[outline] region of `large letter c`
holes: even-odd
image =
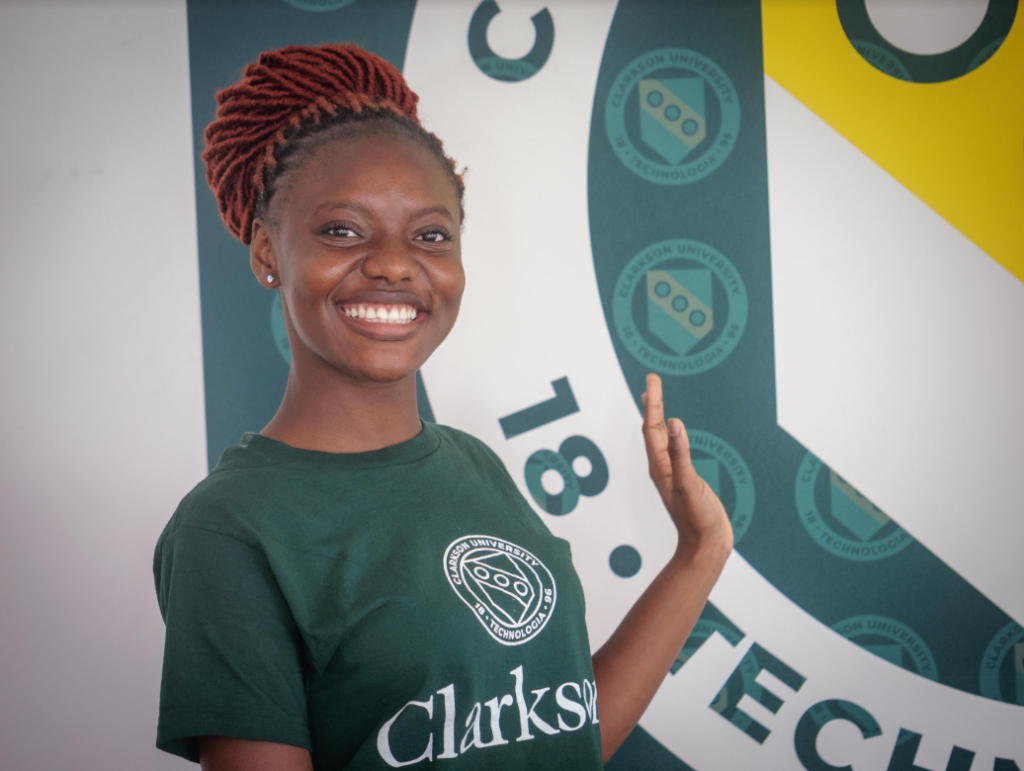
[[[843,700],[827,700],[815,704],[802,715],[795,731],[794,742],[797,756],[807,771],[853,771],[852,766],[835,766],[824,761],[818,753],[816,745],[818,735],[823,727],[833,720],[840,719],[855,723],[865,740],[882,734],[881,728],[872,715],[854,703]]]
[[[427,711],[428,717],[432,719],[433,713],[433,696],[428,700],[423,702],[415,701],[410,701],[382,726],[378,734],[377,747],[380,755],[389,766],[397,768],[414,764],[424,760],[433,760],[432,754],[433,734],[431,734],[425,749],[421,755],[411,760],[405,761],[400,761],[395,758],[391,750],[389,742],[389,733],[392,726],[405,709],[411,706],[421,707]]]

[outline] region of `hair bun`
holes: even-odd
[[[333,44],[316,47],[294,46],[262,53],[256,63],[247,66],[240,82],[218,92],[216,117],[205,129],[205,149],[201,157],[206,164],[206,180],[216,196],[221,217],[233,235],[248,245],[256,200],[264,188],[264,169],[275,163],[274,151],[284,140],[286,131],[309,119],[317,121],[334,115],[339,108],[359,113],[364,109],[389,110],[406,116],[417,123],[417,95],[411,90],[398,69],[383,59],[355,45]]]

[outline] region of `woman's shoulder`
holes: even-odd
[[[244,436],[242,443],[224,450],[217,464],[203,480],[184,496],[161,535],[160,543],[182,528],[192,528],[227,535],[254,545],[258,542],[252,515],[264,508],[268,499],[274,475],[268,472],[270,465],[247,445]]]

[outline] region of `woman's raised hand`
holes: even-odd
[[[732,527],[722,504],[705,480],[696,473],[691,460],[689,441],[683,423],[677,418],[665,419],[661,380],[656,374],[647,374],[647,391],[642,395],[645,407],[643,431],[649,466],[649,473],[679,533],[679,551],[689,554],[703,547],[731,549],[733,542]]]
[[[605,763],[623,742],[646,709],[692,631],[725,564],[733,544],[733,531],[723,506],[708,484],[696,473],[691,461],[689,444],[683,423],[675,418],[665,421],[661,382],[656,374],[647,376],[643,430],[651,477],[678,531],[679,539],[675,554],[659,572],[606,643],[593,656],[602,729],[601,736]]]

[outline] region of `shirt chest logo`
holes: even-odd
[[[503,645],[519,645],[538,635],[550,618],[556,599],[556,585],[552,574],[544,564],[530,552],[508,541],[490,536],[474,535],[460,538],[450,544],[444,555],[444,568],[450,585],[492,637]]]

